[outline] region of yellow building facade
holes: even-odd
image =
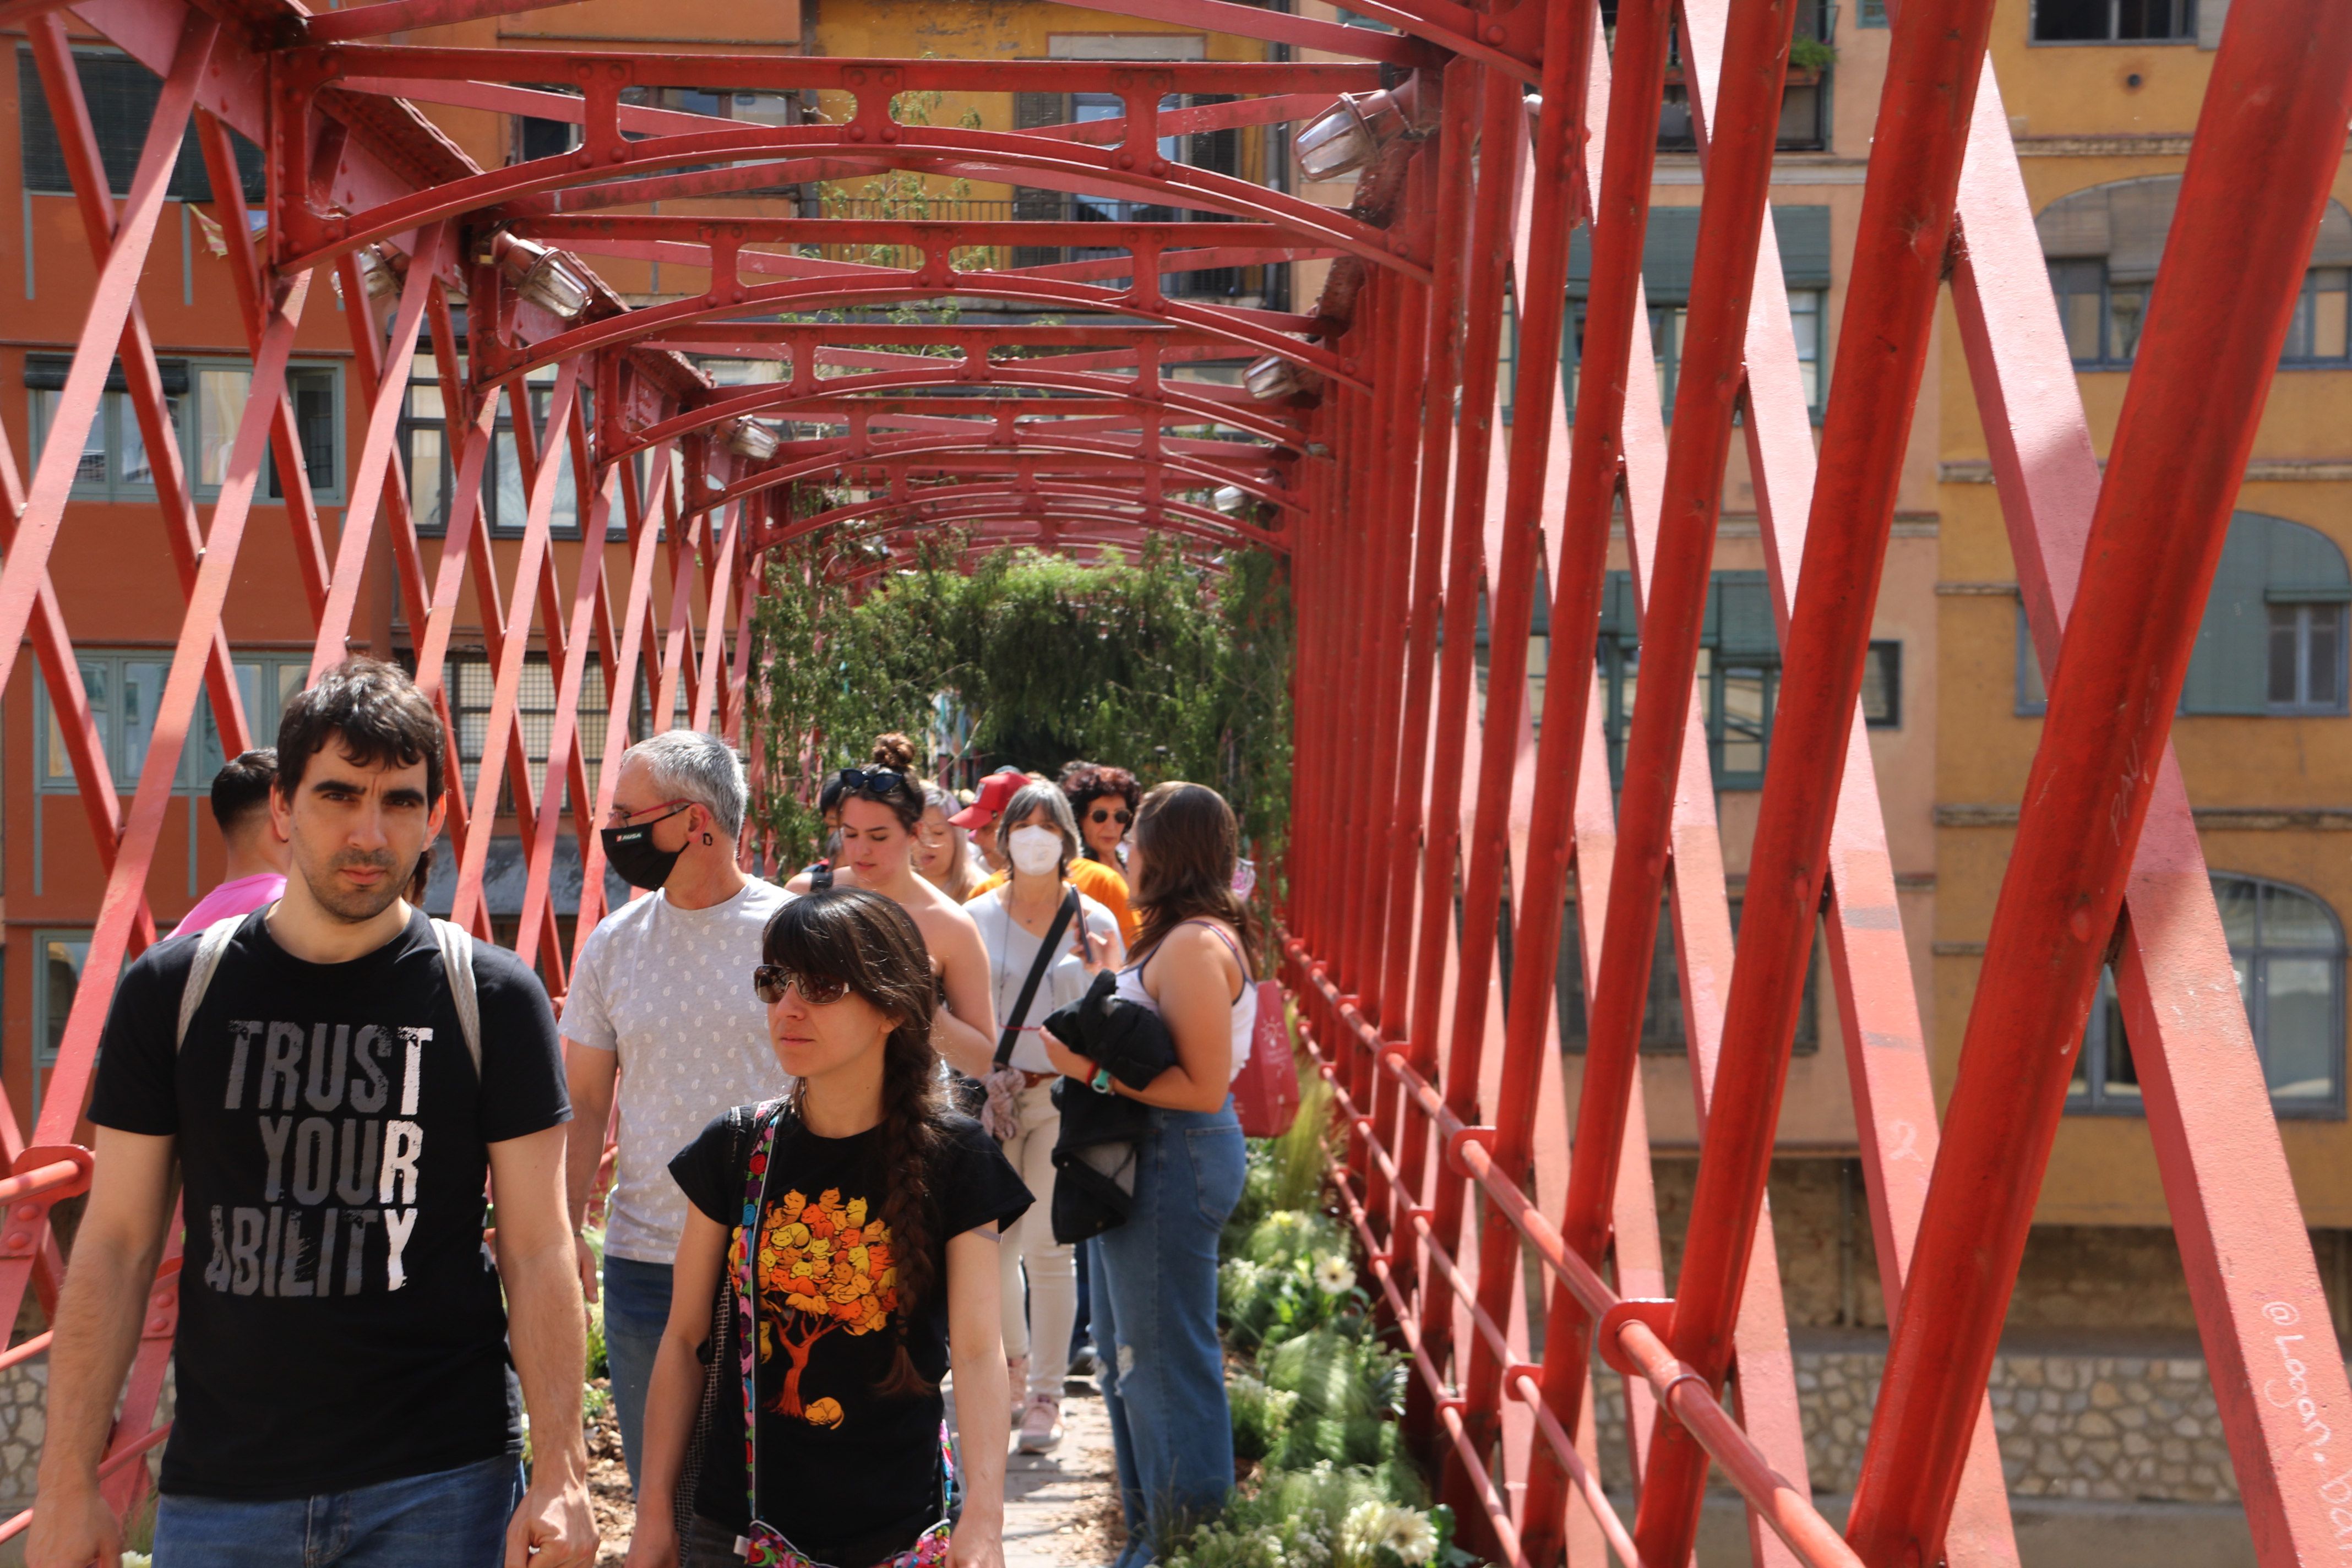
[[[2307,1222],[2316,1230],[2352,1227],[2352,1128],[2346,1125],[2345,919],[2352,905],[2352,747],[2346,680],[2347,551],[2352,548],[2352,358],[2347,358],[2345,290],[2352,265],[2352,169],[2340,174],[2264,415],[2173,735]],[[2137,331],[2220,35],[2220,0],[2182,0],[2145,7],[2014,0],[1999,10],[1992,49],[2095,449],[2106,452],[2121,410]],[[1944,320],[1936,507],[1941,515],[1935,973],[1937,1082],[1948,1091],[2028,770],[2042,731],[2040,676],[2022,636],[2017,576],[1955,327]],[[2158,1226],[2168,1213],[2121,1022],[2104,1003],[2096,1009],[2036,1214],[2045,1226]],[[2320,1247],[2322,1271],[2342,1267],[2340,1237]]]

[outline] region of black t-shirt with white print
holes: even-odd
[[[955,1235],[1020,1217],[1033,1199],[995,1142],[971,1118],[951,1114],[941,1167],[932,1173],[931,1277],[936,1283],[902,1326],[889,1231],[879,1218],[890,1170],[879,1129],[839,1140],[818,1137],[788,1115],[778,1130],[758,1251],[761,1515],[816,1563],[864,1568],[906,1550],[940,1515],[941,1479],[937,1439],[944,1405],[940,1393],[890,1397],[876,1391],[893,1365],[900,1330],[916,1373],[935,1386],[949,1369],[946,1244]],[[748,1528],[743,1410],[734,1313],[729,1312],[719,1345],[719,1399],[705,1440],[693,1510],[740,1532]],[[723,1113],[670,1163],[671,1174],[697,1209],[730,1230],[730,1271],[740,1256],[752,1106]]]
[[[570,1118],[557,1035],[545,989],[510,951],[475,944],[482,1060],[478,1081],[430,923],[420,911],[394,941],[348,963],[308,963],[279,947],[258,911],[242,920],[177,1050],[177,1013],[199,937],[162,942],[124,971],[102,1036],[90,1120],[121,1131],[176,1138],[186,1235],[175,1347],[177,1412],[160,1476],[163,1492],[256,1500],[312,1496],[448,1469],[520,1450],[520,1405],[499,1281],[483,1235],[488,1144],[540,1131]]]

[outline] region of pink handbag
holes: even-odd
[[[1258,1003],[1250,1054],[1231,1089],[1242,1131],[1249,1138],[1276,1138],[1290,1129],[1302,1100],[1299,1080],[1284,1018],[1285,994],[1278,982],[1258,982]]]

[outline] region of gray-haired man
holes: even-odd
[[[778,1079],[763,1008],[751,984],[767,921],[792,895],[740,869],[735,858],[748,795],[741,763],[728,743],[706,733],[677,729],[652,737],[624,752],[604,842],[609,863],[634,886],[656,890],[609,914],[589,937],[573,973],[561,1024],[574,1113],[566,1173],[574,1229],[583,1223],[618,1076],[620,1097],[615,1178],[610,1197],[603,1272],[605,1335],[614,1401],[632,1482],[638,1471],[644,1404],[654,1356],[670,1308],[672,1264],[685,1216],[685,1198],[667,1173],[667,1162],[724,1109],[772,1097]],[[591,1300],[597,1299],[593,1258],[583,1239],[579,1248],[583,1280]]]

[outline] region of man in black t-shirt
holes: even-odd
[[[226,928],[158,943],[123,973],[102,1037],[90,1118],[98,1125],[96,1173],[57,1312],[45,1448],[27,1553],[31,1568],[79,1568],[117,1560],[122,1542],[95,1474],[172,1213],[176,1163],[185,1234],[176,1344],[177,1420],[163,1458],[154,1555],[173,1568],[286,1564],[585,1567],[596,1553],[581,1425],[583,1309],[563,1198],[565,1083],[551,1008],[537,978],[509,951],[465,943],[401,900],[442,818],[443,738],[432,708],[396,668],[355,658],[288,703],[271,809],[294,862],[283,899]],[[519,1463],[522,1405],[532,1415],[533,1460],[527,1493]],[[483,1238],[486,1181],[497,1204],[496,1258]]]

